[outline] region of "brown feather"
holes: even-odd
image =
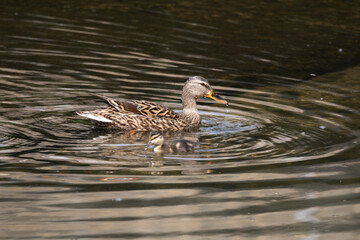
[[[106,98],[106,100],[109,106],[107,108],[94,110],[92,114],[101,116],[112,121],[111,123],[101,122],[96,122],[96,126],[105,127],[111,129],[136,130],[142,131],[157,130],[161,131],[170,130],[176,131],[185,129],[193,126],[178,114],[167,108],[157,104],[145,101],[139,101],[117,100]]]
[[[112,129],[132,130],[145,131],[154,130],[165,131],[170,130],[174,131],[183,130],[192,127],[198,126],[200,123],[200,116],[198,113],[196,106],[196,98],[200,96],[205,96],[217,101],[219,98],[216,94],[216,99],[212,95],[212,89],[206,79],[198,76],[188,78],[183,88],[182,100],[183,106],[183,111],[181,115],[169,109],[158,104],[146,101],[130,100],[117,100],[96,94],[92,94],[108,103],[108,107],[92,111],[80,112],[78,114],[96,121],[96,125]],[[226,102],[224,99],[222,103]]]

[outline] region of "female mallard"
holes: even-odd
[[[193,149],[197,147],[200,145],[198,141],[194,141],[183,139],[175,140],[168,142],[164,142],[164,138],[161,132],[156,131],[151,134],[150,139],[146,146],[146,147],[153,146],[154,146],[153,152],[158,153],[182,153],[191,152],[195,150]]]
[[[200,116],[197,109],[196,102],[196,98],[201,97],[207,97],[225,105],[227,102],[221,97],[213,93],[213,89],[205,78],[198,76],[188,78],[184,85],[182,93],[182,105],[183,109],[181,114],[178,114],[167,108],[151,102],[134,100],[116,100],[109,98],[104,98],[109,106],[107,108],[91,111],[77,112],[78,115],[95,120],[96,125],[112,129],[145,131],[154,130],[163,131],[170,130],[175,131],[197,126],[200,124]]]

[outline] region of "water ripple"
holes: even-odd
[[[4,30],[2,34],[0,77],[0,146],[2,206],[1,214],[7,222],[0,230],[6,237],[61,238],[172,238],[180,233],[184,236],[223,239],[236,236],[259,237],[259,233],[273,237],[283,232],[285,238],[318,238],[313,229],[325,232],[331,231],[337,221],[348,223],[338,228],[354,231],[358,201],[359,143],[359,67],[312,78],[305,80],[273,73],[286,68],[290,54],[300,52],[299,48],[276,51],[269,45],[270,51],[244,41],[236,43],[238,32],[232,30],[231,26],[239,27],[239,21],[230,21],[226,15],[219,17],[228,23],[223,25],[203,24],[197,20],[198,15],[188,18],[193,12],[187,10],[181,18],[157,10],[165,6],[152,5],[144,10],[138,2],[129,15],[106,16],[88,15],[69,19],[64,16],[24,13],[18,15],[8,12],[0,17]],[[198,107],[203,121],[198,129],[177,133],[164,133],[166,140],[188,138],[200,140],[200,147],[190,154],[159,155],[144,147],[151,133],[108,132],[93,128],[91,122],[76,115],[76,111],[96,109],[105,106],[90,94],[100,93],[110,97],[149,100],[170,107],[179,113],[181,109],[181,90],[184,82],[190,75],[202,75],[208,78],[216,91],[227,98],[229,106],[225,107],[206,99],[198,99]],[[247,14],[230,10],[232,14],[251,16],[255,13],[250,8]],[[147,16],[147,21],[139,22],[133,21],[136,15]],[[156,30],[149,28],[149,22],[158,23]],[[216,10],[216,4],[207,6],[210,11]],[[228,5],[219,4],[226,14]],[[212,22],[216,15],[203,17]],[[303,229],[312,229],[304,237]],[[240,34],[242,38],[249,40],[247,34]],[[248,65],[256,66],[256,74]],[[222,30],[223,36],[213,33]],[[178,9],[171,4],[169,10]]]

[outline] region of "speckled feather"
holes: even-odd
[[[112,121],[110,122],[95,121],[96,126],[112,129],[135,130],[142,131],[157,130],[161,131],[170,130],[176,131],[185,129],[195,125],[187,121],[178,114],[171,110],[158,104],[145,101],[140,101],[136,100],[132,101],[126,100],[116,100],[109,98],[105,99],[109,105],[106,109],[100,109],[88,112],[96,116],[101,116]]]
[[[219,96],[214,94],[212,89],[208,82],[205,78],[198,76],[188,78],[184,85],[182,95],[183,110],[181,114],[178,114],[171,110],[158,104],[146,101],[132,100],[117,100],[99,95],[95,95],[102,99],[108,104],[108,108],[91,111],[78,112],[79,115],[95,121],[95,125],[111,129],[146,131],[152,130],[167,131],[167,130],[174,131],[182,130],[200,125],[201,120],[196,105],[196,99],[199,97],[207,97],[223,104],[228,103]]]

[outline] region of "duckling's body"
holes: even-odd
[[[155,145],[154,149],[153,149],[155,153],[185,153],[194,151],[195,148],[199,146],[199,142],[197,141],[185,140],[186,139],[175,140],[168,142],[166,142],[165,144],[163,135],[159,132],[155,132],[151,134],[150,140],[147,145],[149,146],[151,145]]]
[[[190,152],[194,151],[194,148],[200,145],[198,144],[200,143],[187,140],[181,139],[183,140],[174,140],[167,143],[164,143],[160,146],[158,146],[154,148],[154,152],[161,153],[183,153]]]
[[[99,109],[92,111],[78,112],[79,115],[94,120],[96,125],[112,129],[146,131],[153,130],[164,131],[169,130],[174,131],[183,130],[187,128],[198,126],[201,121],[196,105],[196,98],[205,96],[223,104],[228,103],[219,96],[214,94],[211,87],[206,79],[198,76],[188,78],[183,88],[182,99],[183,110],[181,114],[176,113],[169,109],[158,104],[146,101],[128,100],[117,100],[101,97],[106,101],[109,106],[104,109]]]

